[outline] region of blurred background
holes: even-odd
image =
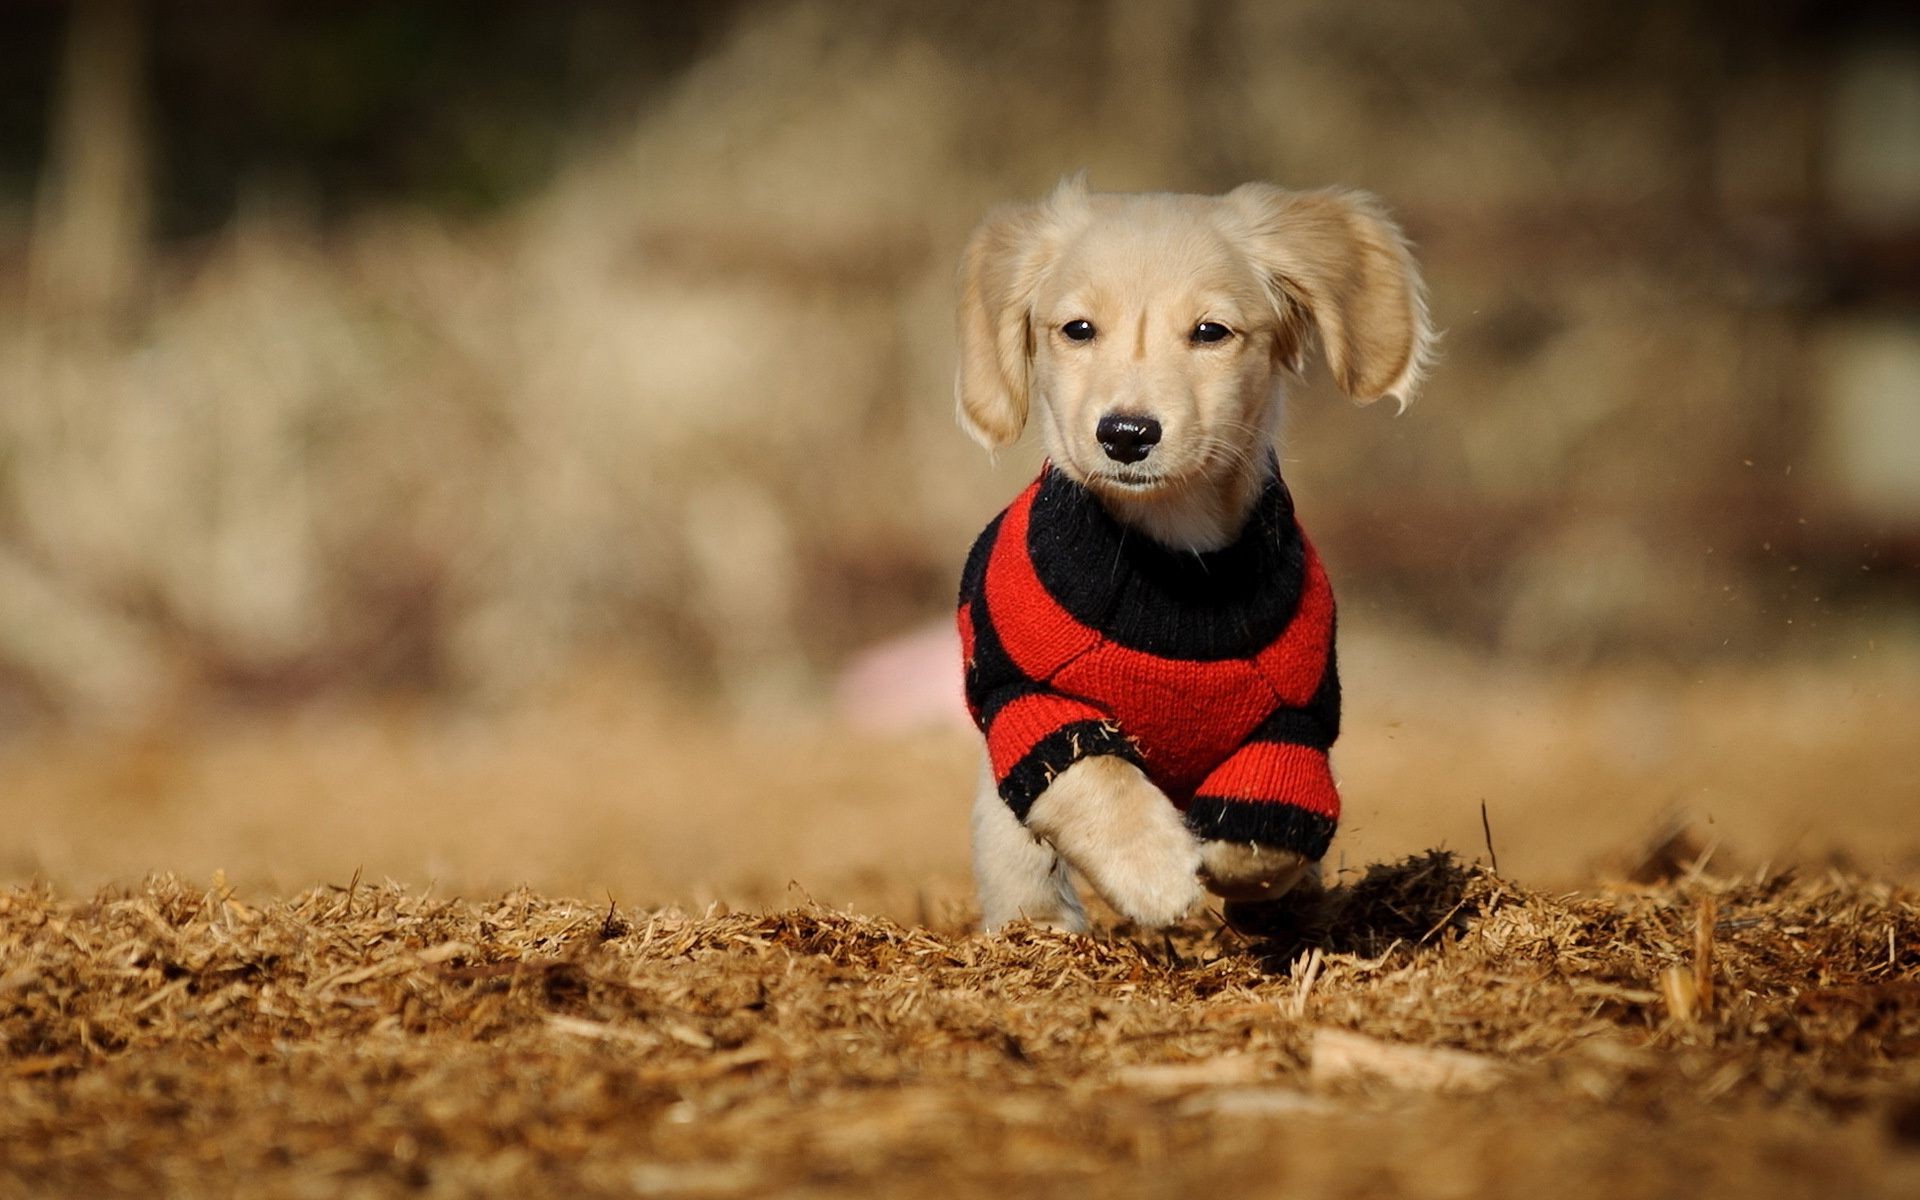
[[[1682,863],[1852,862],[1903,876],[1920,872],[1920,27],[1897,3],[1146,2],[924,3],[740,0],[702,5],[371,2],[245,5],[89,0],[6,5],[0,98],[0,876],[82,887],[164,869],[293,887],[365,873],[465,889],[528,883],[637,901],[813,895],[905,909],[964,895],[965,809],[974,771],[946,613],[969,540],[1035,471],[1037,446],[987,462],[952,422],[952,265],[983,209],[1086,168],[1096,189],[1218,191],[1248,179],[1376,190],[1417,242],[1445,343],[1425,396],[1406,414],[1347,406],[1313,373],[1292,394],[1284,468],[1340,588],[1349,731],[1336,756],[1349,808],[1337,866],[1447,844],[1530,878],[1576,880]]]

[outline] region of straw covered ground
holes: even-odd
[[[1920,1187],[1920,894],[1838,872],[1717,875],[1682,868],[1663,881],[1549,896],[1437,853],[1354,876],[1264,939],[1247,938],[1202,915],[1169,938],[1107,925],[1094,936],[971,933],[964,908],[938,905],[914,926],[807,905],[766,912],[633,911],[518,892],[476,903],[355,882],[267,901],[163,877],[81,901],[32,887],[0,893],[0,1189],[6,1195],[390,1195],[394,1194],[791,1195],[1788,1196],[1913,1196]]]

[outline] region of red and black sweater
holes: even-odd
[[[963,572],[959,609],[968,708],[984,734],[998,791],[1021,820],[1052,778],[1081,757],[1112,754],[1134,762],[1182,809],[1189,825],[1201,838],[1262,843],[1321,859],[1335,831],[1340,804],[1326,755],[1339,730],[1339,689],[1334,654],[1334,600],[1325,572],[1295,518],[1291,497],[1277,474],[1262,493],[1242,536],[1229,547],[1201,554],[1171,550],[1119,525],[1083,486],[1050,466],[978,537]]]

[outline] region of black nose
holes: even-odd
[[[1136,463],[1144,459],[1161,438],[1162,430],[1159,421],[1150,417],[1115,414],[1108,414],[1100,419],[1096,428],[1097,439],[1109,458],[1122,463]]]

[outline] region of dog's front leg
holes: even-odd
[[[989,767],[983,766],[972,812],[973,863],[984,927],[990,933],[1019,918],[1063,932],[1084,932],[1089,924],[1064,863],[1053,849],[1022,824],[999,794]]]
[[[1157,927],[1177,922],[1200,897],[1198,844],[1172,803],[1134,764],[1119,757],[1104,755],[1081,759],[1056,776],[1031,805],[1026,826],[1049,843],[1119,912],[1142,925]]]

